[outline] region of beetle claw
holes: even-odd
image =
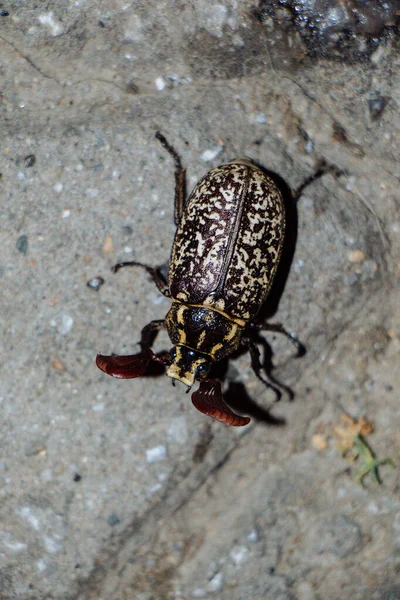
[[[199,388],[192,396],[192,403],[199,411],[223,423],[233,426],[242,426],[246,425],[250,422],[250,418],[241,416],[234,413],[228,406],[223,399],[222,393],[221,384],[217,379],[201,381]]]

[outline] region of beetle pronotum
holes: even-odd
[[[151,321],[141,332],[141,353],[127,356],[97,356],[96,364],[104,372],[117,378],[134,378],[143,375],[152,360],[165,364],[167,377],[183,382],[190,389],[196,380],[200,381],[199,389],[192,394],[192,402],[199,411],[224,423],[236,426],[246,425],[251,419],[235,414],[223,400],[220,380],[208,378],[212,365],[242,347],[249,349],[253,369],[257,377],[279,394],[275,387],[263,377],[259,351],[255,342],[257,331],[268,330],[283,333],[295,343],[301,352],[302,346],[279,325],[259,324],[255,319],[270,290],[281,256],[286,224],[283,198],[275,182],[259,167],[247,158],[234,160],[210,171],[197,184],[187,200],[185,196],[185,173],[179,156],[158,131],[155,136],[175,161],[175,223],[177,228],[171,254],[168,282],[164,280],[158,269],[135,261],[120,263],[113,268],[114,272],[125,266],[140,266],[148,272],[162,294],[172,300],[172,305],[165,319]],[[173,347],[169,353],[155,354],[151,348],[158,332],[163,328],[167,329]]]

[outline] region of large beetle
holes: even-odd
[[[177,229],[172,250],[167,284],[158,269],[136,262],[119,263],[113,268],[114,272],[125,266],[143,267],[151,276],[161,293],[172,300],[172,306],[165,319],[152,321],[141,331],[141,353],[127,356],[97,356],[96,363],[103,372],[118,378],[134,378],[143,375],[152,360],[166,365],[166,375],[187,385],[189,390],[196,380],[200,381],[199,389],[192,394],[192,402],[199,411],[229,425],[238,426],[246,425],[251,419],[234,413],[223,400],[221,384],[217,379],[209,379],[208,375],[213,363],[231,354],[240,347],[248,347],[254,372],[267,386],[277,389],[263,377],[259,351],[254,340],[259,330],[271,330],[285,334],[300,347],[297,341],[279,325],[259,324],[254,320],[269,292],[280,260],[285,232],[285,209],[282,196],[276,184],[262,169],[246,158],[234,160],[212,170],[201,179],[187,200],[185,198],[185,173],[179,156],[158,131],[156,137],[173,158],[175,163],[175,222]],[[165,327],[174,346],[169,353],[155,354],[151,349],[157,333]]]

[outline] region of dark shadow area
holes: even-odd
[[[273,426],[283,426],[286,424],[286,420],[281,418],[275,417],[271,414],[270,409],[264,408],[252,399],[248,394],[244,385],[239,382],[231,382],[227,390],[224,394],[224,399],[231,408],[245,414],[258,421]]]

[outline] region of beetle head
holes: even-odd
[[[166,374],[173,379],[179,380],[190,388],[194,384],[195,380],[204,380],[208,375],[211,366],[211,362],[210,358],[184,346],[178,345],[173,347],[170,353],[171,364],[167,368]]]

